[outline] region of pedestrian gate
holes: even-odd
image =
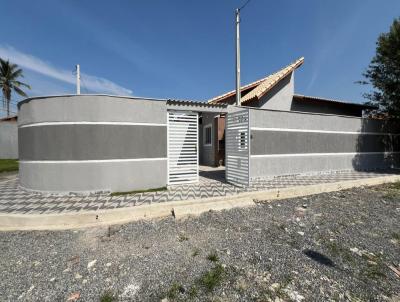
[[[197,182],[199,173],[198,172],[198,117],[197,113],[185,112],[169,111],[168,114],[168,185]]]
[[[248,186],[250,177],[250,158],[249,160],[250,150],[249,138],[250,134],[249,125],[249,110],[245,110],[228,114],[226,118],[225,141],[226,146],[225,147],[226,152],[225,156],[226,178],[228,182],[238,186]]]

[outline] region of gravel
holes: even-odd
[[[0,270],[1,274],[0,291],[0,301],[276,301],[400,301],[400,277],[387,266],[400,268],[400,184],[361,188],[344,191],[270,202],[262,201],[249,208],[235,209],[218,212],[210,211],[199,216],[176,220],[172,217],[160,220],[138,222],[104,228],[62,231],[0,232]]]

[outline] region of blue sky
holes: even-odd
[[[52,94],[67,94],[75,92],[73,71],[75,64],[80,63],[82,72],[82,92],[117,94],[163,98],[206,100],[234,88],[235,78],[234,9],[245,2],[236,0],[201,1],[183,0],[154,1],[52,0],[25,1],[14,0],[2,2],[2,17],[0,21],[0,57],[9,58],[22,66],[25,71],[25,81],[32,85],[29,96]],[[400,16],[400,1],[396,0],[284,0],[278,1],[252,0],[242,12],[241,32],[242,70],[242,84],[248,83],[280,69],[301,56],[305,57],[305,64],[296,71],[295,89],[298,93],[360,102],[364,101],[361,94],[369,88],[356,84],[374,54],[376,40],[379,33],[387,31],[394,18]]]

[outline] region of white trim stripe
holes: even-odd
[[[45,122],[35,123],[20,125],[19,128],[31,127],[40,126],[64,125],[115,125],[126,125],[147,126],[167,126],[167,124],[157,123],[146,123],[126,122],[91,122],[83,121],[81,122]]]
[[[308,153],[288,154],[269,154],[255,155],[251,155],[251,158],[268,158],[287,157],[298,157],[319,156],[333,156],[354,155],[367,155],[386,154],[384,155],[393,154],[399,154],[400,152],[396,151],[397,152],[352,152],[332,153]]]
[[[52,163],[50,164],[59,163],[97,163],[118,162],[130,162],[151,161],[160,161],[167,160],[166,156],[165,158],[145,158],[125,159],[117,159],[97,160],[21,160],[18,162],[23,163]]]
[[[251,130],[266,131],[287,132],[297,132],[318,133],[322,133],[343,134],[352,134],[373,135],[400,135],[400,134],[390,133],[371,132],[351,131],[344,131],[324,130],[305,129],[301,129],[281,128],[273,128],[255,127],[251,127]]]

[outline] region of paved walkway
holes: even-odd
[[[254,181],[249,188],[239,188],[222,181],[224,170],[218,170],[216,171],[204,171],[200,173],[200,182],[197,184],[189,184],[169,187],[166,191],[142,193],[120,196],[111,196],[102,194],[85,196],[56,196],[27,192],[18,188],[18,178],[10,179],[0,180],[0,214],[49,214],[82,212],[131,207],[146,204],[214,197],[229,196],[244,192],[262,191],[272,189],[286,188],[296,186],[302,186],[370,178],[392,175],[393,173],[343,171],[328,173],[308,175],[284,176]]]

